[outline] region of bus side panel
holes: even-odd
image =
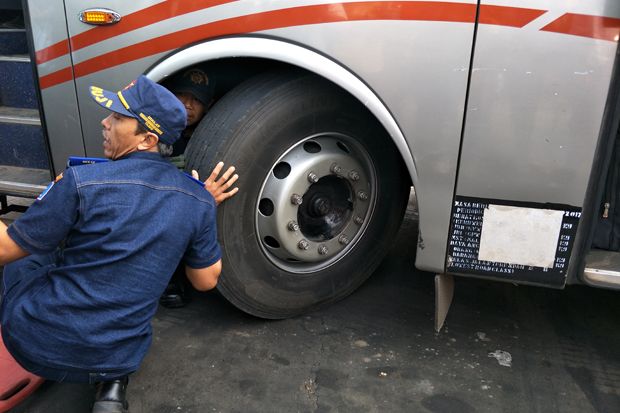
[[[520,202],[531,203],[533,208],[563,210],[567,216],[578,213],[582,208],[600,128],[620,30],[620,3],[614,0],[601,0],[590,2],[571,2],[537,1],[535,7],[549,11],[522,28],[512,28],[480,23],[477,36],[456,196],[484,203],[488,200],[501,200],[523,208]],[[503,1],[482,1],[480,20],[485,20],[485,5],[502,5]],[[499,208],[497,218],[504,212],[507,218],[521,216],[519,211]],[[534,246],[541,237],[531,236],[528,243]],[[558,240],[557,236],[549,239],[549,248],[553,248]],[[545,275],[541,273],[541,278],[528,281],[545,284]],[[525,259],[511,264],[534,265]],[[533,248],[532,253],[545,249],[543,244]],[[519,228],[514,228],[515,233],[502,235],[515,238]],[[571,234],[563,234],[568,243],[572,242]],[[471,207],[470,202],[456,207]],[[550,207],[551,203],[563,206]],[[499,237],[492,242],[500,243]],[[540,221],[543,226],[550,223]]]

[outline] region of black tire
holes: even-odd
[[[297,73],[271,73],[257,76],[241,84],[226,95],[212,108],[196,130],[186,150],[187,170],[195,169],[205,178],[217,162],[222,161],[237,168],[239,193],[218,207],[218,233],[223,253],[223,271],[218,286],[221,293],[238,308],[257,316],[276,319],[293,316],[345,297],[370,276],[385,255],[400,226],[409,195],[409,181],[401,159],[383,128],[359,102],[330,83],[312,75]],[[366,171],[370,200],[362,201],[349,172],[347,176],[321,176],[322,187],[310,186],[320,192],[313,205],[303,197],[305,204],[298,207],[297,216],[304,219],[304,228],[290,233],[303,239],[308,229],[306,213],[325,193],[321,191],[335,185],[345,191],[332,190],[334,197],[344,198],[349,210],[339,209],[342,226],[330,228],[329,235],[314,234],[307,254],[314,256],[314,262],[307,262],[297,257],[304,254],[302,249],[294,260],[288,251],[293,251],[289,240],[280,245],[288,235],[279,240],[270,233],[286,215],[278,210],[272,218],[259,202],[268,190],[272,193],[280,182],[273,175],[276,163],[288,149],[290,154],[301,152],[301,141],[341,147],[344,153],[336,155]],[[334,239],[343,228],[353,230],[352,240],[338,238],[343,246],[325,254],[325,259],[315,253],[317,246],[335,245]],[[357,221],[361,229],[355,229],[353,222],[356,208],[368,208]],[[372,202],[372,208],[364,206],[364,202]],[[329,156],[321,154],[324,163]]]

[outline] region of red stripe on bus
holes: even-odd
[[[557,19],[541,29],[545,31],[586,37],[610,41],[618,42],[620,35],[620,19],[616,18],[597,16],[579,14],[567,13]]]
[[[165,1],[137,11],[122,17],[121,21],[116,24],[108,26],[97,26],[70,38],[72,51],[81,49],[102,41],[170,18],[200,10],[239,0],[195,0],[189,1],[167,0]],[[45,48],[37,52],[37,63],[40,64],[64,55],[69,53],[68,41],[64,40]]]
[[[315,24],[361,20],[436,20],[473,23],[475,16],[475,5],[458,3],[414,2],[365,2],[361,3],[347,3],[306,6],[258,13],[226,19],[190,28],[155,38],[110,52],[74,65],[76,77],[80,77],[135,60],[174,49],[197,41],[220,36],[261,31],[280,28]]]
[[[109,52],[76,64],[74,68],[76,77],[81,77],[122,64],[159,53],[166,52],[193,42],[219,36],[260,31],[287,27],[347,21],[372,20],[408,20],[474,23],[475,19],[476,5],[464,3],[411,1],[377,2],[367,2],[345,3],[316,5],[282,9],[226,19],[190,28],[165,35]],[[538,10],[508,7],[506,12],[500,12],[499,6],[486,6],[488,24],[501,24],[516,27],[520,27],[539,16],[545,11]]]
[[[69,41],[66,39],[48,47],[40,50],[36,52],[36,60],[37,64],[40,64],[61,56],[63,56],[69,53]]]
[[[60,84],[73,79],[73,74],[71,69],[72,68],[68,67],[52,73],[39,78],[39,82],[41,89],[43,89]]]
[[[481,5],[478,23],[483,24],[507,26],[521,28],[532,21],[544,14],[546,10],[529,9],[487,5]]]

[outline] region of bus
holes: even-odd
[[[224,268],[218,288],[228,300],[247,313],[266,318],[290,317],[339,300],[353,291],[374,272],[394,240],[413,187],[419,215],[419,232],[409,245],[418,269],[436,274],[437,322],[441,325],[452,296],[455,275],[556,288],[576,283],[615,289],[620,288],[620,211],[617,207],[619,95],[618,43],[620,35],[620,2],[613,0],[466,0],[444,1],[211,0],[109,1],[104,5],[74,0],[0,0],[0,190],[3,211],[11,209],[10,196],[35,197],[50,179],[65,168],[68,156],[102,156],[100,121],[106,112],[87,96],[90,84],[116,91],[142,74],[163,84],[189,68],[205,67],[216,87],[216,101],[193,134],[186,151],[186,167],[205,177],[219,160],[238,167],[240,194],[218,208],[218,234],[222,245]]]

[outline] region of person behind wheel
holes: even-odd
[[[215,89],[215,81],[208,76],[206,71],[199,68],[191,68],[173,78],[166,86],[179,100],[185,107],[187,114],[187,125],[180,137],[173,145],[169,160],[180,169],[185,169],[185,158],[184,153],[188,143],[194,131],[214,101]],[[160,300],[160,305],[169,308],[179,308],[185,306],[191,299],[191,288],[185,275],[183,265],[179,264]],[[233,166],[229,167],[218,180],[218,176],[224,166],[220,161],[215,167],[211,175],[206,181],[208,185],[219,182],[218,187],[221,192],[214,195],[217,204],[237,193],[238,187],[226,192],[222,192],[231,186],[237,180],[238,175],[232,175],[235,170]]]

